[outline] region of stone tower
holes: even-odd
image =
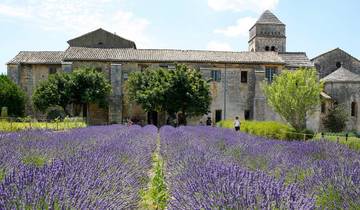
[[[272,13],[267,9],[260,17],[254,25],[249,31],[249,51],[261,52],[265,51],[269,51],[286,52],[286,35],[285,30],[286,26]]]

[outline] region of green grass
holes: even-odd
[[[157,143],[158,145],[156,150],[152,157],[153,161],[153,169],[152,167],[150,178],[150,182],[148,188],[140,193],[142,198],[140,204],[140,209],[145,209],[156,210],[160,209],[162,210],[166,208],[168,199],[169,197],[165,181],[165,177],[163,167],[164,169],[164,162],[162,158],[159,153],[160,145],[160,138],[158,138],[158,142]]]
[[[26,165],[32,165],[38,167],[42,167],[46,164],[47,160],[46,158],[40,155],[29,155],[25,156],[22,160],[22,162]]]
[[[30,122],[32,123],[26,122],[16,122],[0,121],[0,132],[12,132],[29,129],[43,129],[60,130],[64,130],[71,129],[75,128],[86,127],[86,123],[81,121],[77,121],[65,122],[67,121],[61,122],[53,122],[49,123],[43,122]]]
[[[347,142],[345,136],[339,135],[339,143],[342,144],[346,145],[351,149],[358,151],[360,151],[360,138],[358,138],[354,136],[349,136]],[[325,135],[325,139],[330,141],[337,142],[337,138],[336,134],[331,134],[333,135]],[[321,135],[320,133],[316,135],[314,139],[317,140],[321,139]]]

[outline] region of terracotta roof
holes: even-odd
[[[284,25],[271,11],[267,10],[260,16],[260,17],[257,21],[256,23],[265,24],[279,24]]]
[[[340,68],[323,78],[321,81],[328,82],[360,82],[360,75],[354,73],[343,67],[340,67]]]
[[[61,64],[64,55],[64,51],[22,51],[17,55],[12,59],[12,60],[7,63],[9,64]]]
[[[283,53],[279,53],[280,57],[285,61],[286,65],[286,67],[290,68],[305,67],[314,67],[313,63],[312,63],[304,52],[281,52]]]
[[[226,63],[262,63],[283,64],[284,62],[276,52],[239,52],[217,51],[186,50],[158,49],[121,49],[117,48],[115,49],[93,48],[73,47],[69,47],[65,52],[64,61],[86,60],[89,61],[132,61],[161,62],[203,62]]]

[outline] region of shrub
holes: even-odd
[[[52,121],[57,119],[60,120],[64,120],[66,116],[65,112],[63,108],[59,106],[55,106],[48,108],[46,114],[47,120]]]
[[[304,133],[307,134],[305,139],[309,139],[312,138],[314,134],[312,131],[308,130],[307,129],[300,132],[296,132],[295,129],[290,126],[283,123],[272,121],[241,121],[241,131],[244,132],[254,135],[268,138],[273,139],[287,140],[304,139]],[[217,124],[219,127],[232,128],[233,128],[233,121],[231,120],[223,120],[225,121],[221,121]]]
[[[6,107],[2,107],[1,109],[1,113],[0,117],[3,118],[7,118],[8,116],[8,108]]]
[[[0,75],[0,110],[2,106],[3,107],[8,107],[8,115],[11,116],[20,116],[20,117],[24,115],[25,105],[25,93],[12,81],[5,75]]]
[[[326,131],[333,132],[339,132],[343,131],[346,126],[346,122],[348,121],[348,115],[346,111],[346,109],[344,105],[333,105],[331,108],[330,107],[326,116],[323,120],[324,128],[325,126]]]

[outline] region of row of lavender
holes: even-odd
[[[90,127],[83,129],[76,129],[68,132],[26,131],[18,133],[0,134],[0,169],[4,175],[0,183],[0,209],[22,209],[26,208],[33,209],[66,209],[70,208],[81,209],[106,209],[123,208],[132,209],[137,207],[140,199],[140,191],[146,187],[148,181],[147,174],[151,167],[151,155],[156,148],[157,128],[150,125],[144,128],[136,126],[129,127],[119,126]]]
[[[270,209],[274,208],[287,209],[313,209],[318,207],[340,209],[355,209],[360,208],[360,154],[350,150],[343,146],[328,142],[285,142],[269,140],[240,133],[236,133],[230,130],[199,126],[200,127],[182,127],[175,129],[171,127],[163,127],[160,132],[161,138],[161,153],[166,163],[165,170],[167,183],[170,195],[169,208],[174,209]]]

